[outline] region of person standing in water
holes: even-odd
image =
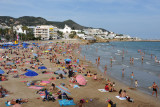
[[[98,64],[100,64],[100,55],[98,58]]]
[[[144,61],[143,55],[141,59],[142,61],[142,65],[143,63],[143,59]]]
[[[124,77],[124,69],[122,69],[122,77]]]
[[[107,70],[107,64],[105,66],[104,73],[106,76]]]
[[[112,57],[110,60],[111,68],[112,66]]]
[[[152,97],[154,94],[155,91],[156,93],[156,98],[157,96],[157,88],[159,91],[159,89],[156,83],[154,81],[153,84],[151,88],[153,88]]]
[[[135,85],[136,89],[138,86],[138,82],[139,81],[135,80]]]
[[[134,76],[133,71],[131,75],[131,80],[133,80]]]
[[[132,58],[132,64],[134,64],[134,58]]]

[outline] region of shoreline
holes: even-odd
[[[134,99],[134,103],[131,103],[126,101],[122,101],[116,98],[115,96],[118,95],[118,92],[114,92],[102,93],[97,90],[105,87],[106,81],[105,79],[100,81],[93,80],[92,77],[85,77],[88,82],[86,86],[82,87],[79,88],[81,89],[75,89],[69,88],[72,93],[71,95],[76,103],[81,99],[83,98],[86,99],[93,99],[93,102],[86,103],[86,107],[105,107],[107,106],[106,99],[107,98],[111,99],[114,103],[117,103],[117,107],[159,107],[160,105],[159,99],[143,93],[138,90],[132,90],[128,89],[128,86],[112,77],[108,75],[105,76],[110,79],[112,83],[113,81],[117,84],[116,85],[115,87],[117,91],[122,88],[123,90],[126,89],[129,96]],[[2,98],[2,100],[3,104],[0,104],[0,106],[4,107],[5,106],[4,103],[5,101],[15,97],[17,98],[19,97],[24,98],[28,98],[29,96],[29,102],[22,105],[22,107],[33,107],[31,106],[38,107],[50,107],[50,105],[54,105],[55,107],[59,107],[58,100],[55,102],[44,102],[35,98],[39,97],[36,93],[35,95],[36,90],[30,89],[28,89],[26,85],[24,83],[20,83],[20,81],[25,80],[45,79],[45,80],[49,78],[50,76],[51,75],[46,75],[40,74],[39,76],[31,78],[23,79],[15,79],[10,76],[8,81],[1,82],[2,85],[9,91],[14,92],[14,94],[9,96],[9,97]],[[99,78],[103,73],[97,68],[95,64],[90,61],[86,60],[84,60],[83,56],[82,56],[74,51],[73,54],[74,57],[79,58],[80,58],[80,64],[88,65],[85,71],[91,70],[92,73],[97,73]],[[54,71],[59,67],[53,67],[54,64],[50,64],[47,59],[41,61],[44,62],[46,64],[47,68],[52,68],[52,71]],[[69,78],[65,79],[67,80],[60,80],[54,81],[57,83],[55,84],[63,83],[61,82],[68,84],[67,81],[68,83]],[[73,43],[78,43],[77,42],[83,45],[87,45],[88,44],[80,41],[76,41]],[[63,40],[62,41],[58,40],[60,42],[64,41],[67,42],[67,41]],[[72,41],[68,41],[70,43],[72,43],[74,42]],[[63,59],[63,57],[61,56],[58,57]],[[40,41],[42,44],[42,42],[45,43],[46,42]],[[12,86],[14,85],[13,84],[17,86],[17,87]],[[13,89],[10,87],[15,87]],[[39,72],[40,73],[38,69],[37,72]],[[52,41],[55,42],[56,44],[56,41]]]

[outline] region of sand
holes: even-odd
[[[81,98],[82,99],[88,100],[92,99],[94,101],[90,101],[87,103],[85,103],[85,107],[107,107],[107,104],[106,99],[108,98],[112,100],[113,102],[117,104],[117,107],[160,107],[160,102],[158,98],[143,93],[138,90],[132,90],[128,89],[128,86],[115,79],[108,76],[104,78],[109,78],[111,82],[115,82],[116,84],[115,89],[118,91],[122,89],[127,91],[127,95],[134,99],[133,103],[126,101],[121,101],[114,96],[118,96],[118,92],[99,92],[98,89],[104,89],[106,82],[106,80],[93,80],[92,77],[86,77],[85,75],[85,77],[87,81],[87,85],[83,86],[78,89],[71,88],[69,87],[70,92],[71,90],[71,95],[69,96],[73,97],[75,103],[77,104]],[[40,73],[42,71],[40,70],[33,70],[35,71],[39,73],[40,74],[38,76],[29,78],[15,78],[11,77],[14,75],[9,75],[8,80],[9,81],[1,81],[0,84],[10,92],[13,94],[9,94],[9,96],[2,98],[0,98],[0,107],[5,107],[5,102],[14,98],[29,98],[29,102],[27,103],[22,104],[22,107],[59,107],[58,99],[54,102],[51,101],[47,102],[48,101],[43,102],[38,93],[37,95],[36,92],[38,90],[28,88],[26,84],[27,83],[19,82],[21,81],[28,80],[26,81],[35,80],[47,80],[52,76],[56,77],[56,75],[52,74],[44,74]],[[92,74],[96,72],[98,75],[99,79],[101,74],[102,74],[95,64],[93,64],[90,62],[83,59],[78,53],[74,53],[73,56],[77,58],[80,58],[80,64],[88,65],[84,71],[85,73],[89,70],[91,70]],[[54,66],[56,65],[55,64],[51,64],[47,58],[48,56],[45,55],[43,60],[42,58],[41,60],[48,69],[47,71],[55,71],[59,68]],[[58,79],[54,81],[57,86],[61,83],[65,83],[67,85],[71,84],[69,82],[70,79],[66,76],[68,78],[64,79]],[[78,40],[70,40],[65,42],[75,43],[78,43],[85,44]],[[30,65],[26,65],[23,67],[18,67],[18,69],[23,68],[28,68],[29,66]],[[62,60],[66,58],[62,56],[57,56]],[[21,74],[25,72],[23,72],[19,70],[19,74]],[[47,42],[49,41],[44,41],[40,43]],[[49,83],[47,87],[51,86],[50,85]],[[58,41],[52,41],[55,43]],[[68,106],[71,107],[76,107],[74,106]],[[1,68],[5,71],[2,67]],[[41,99],[36,99],[39,98]]]

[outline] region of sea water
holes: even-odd
[[[100,55],[100,63],[99,68],[103,73],[104,71],[105,66],[107,63],[107,75],[109,75],[114,78],[117,79],[126,84],[130,87],[134,87],[134,80],[138,80],[139,89],[144,92],[150,94],[152,93],[152,89],[147,88],[151,86],[152,86],[153,82],[157,82],[156,83],[160,89],[160,63],[157,62],[160,60],[160,42],[111,42],[109,43],[96,43],[89,45],[82,45],[81,48],[81,55],[86,57],[86,60],[92,61],[92,63],[96,63],[96,58],[97,60]],[[130,58],[134,58],[134,64],[130,64]],[[132,81],[130,76],[133,71],[134,75],[134,79]],[[124,78],[122,75],[122,69],[124,69]],[[111,67],[111,62],[110,60],[112,57],[112,65]],[[157,58],[156,63],[155,60],[155,55]],[[142,55],[143,57],[143,64],[142,62]]]

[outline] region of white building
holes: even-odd
[[[13,26],[13,30],[17,32],[17,34],[26,34],[26,30],[23,31],[22,27],[24,26],[20,25],[16,25],[18,26]]]
[[[99,35],[105,35],[106,33],[109,34],[107,32],[103,32],[101,29],[97,29],[87,28],[89,29],[85,29],[83,30],[85,34],[94,36]]]
[[[104,38],[109,39],[114,39],[116,36],[116,34],[112,33],[111,33]]]
[[[37,37],[41,37],[41,39],[46,40],[48,40],[50,37],[55,39],[56,37],[57,39],[57,34],[58,28],[51,25],[42,25],[40,26],[36,26],[34,30],[34,35],[37,39]]]
[[[116,36],[114,37],[118,39],[125,38],[129,39],[132,38],[128,35],[124,35],[120,36]]]
[[[72,29],[67,25],[65,25],[64,29],[60,29],[58,30],[64,33],[62,34],[67,34],[71,33]]]

